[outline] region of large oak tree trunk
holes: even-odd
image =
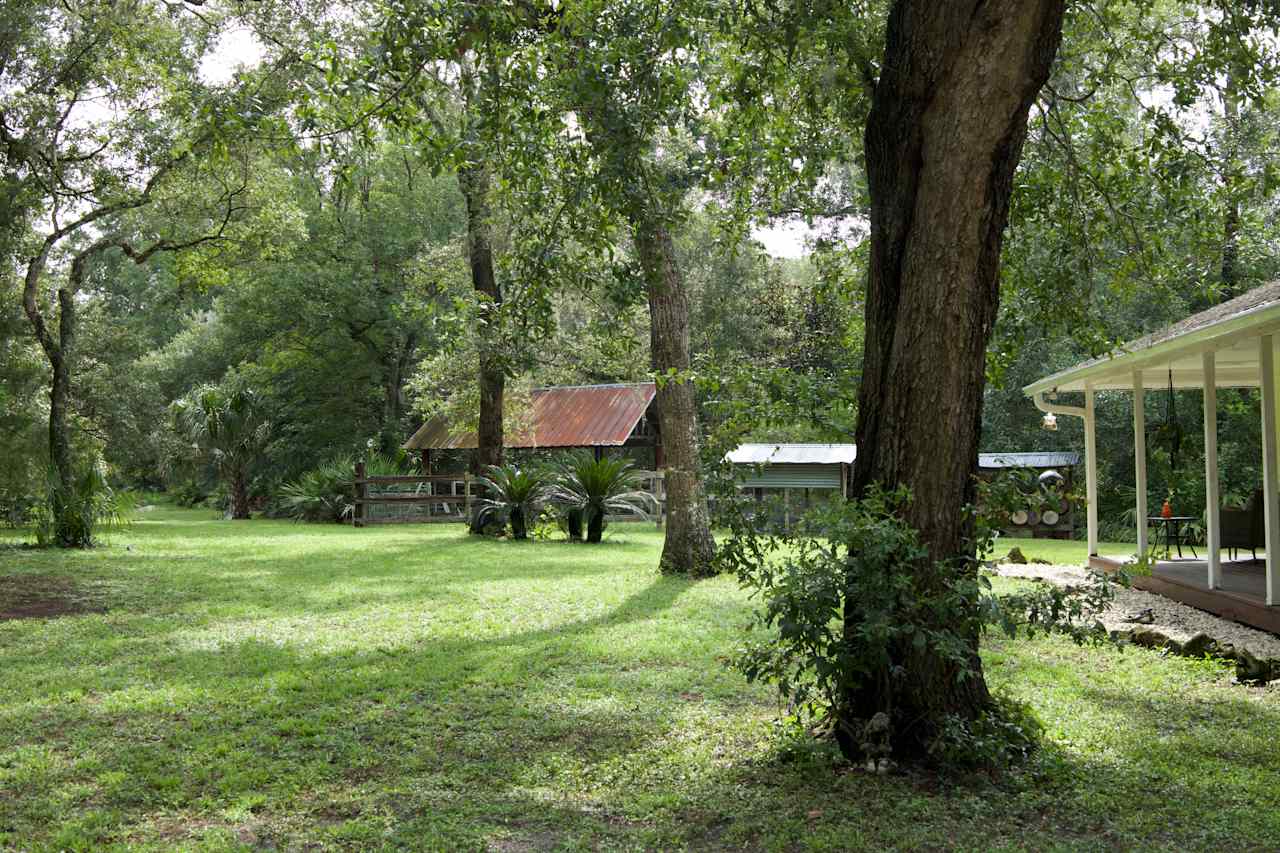
[[[985,355],[998,307],[998,266],[1014,172],[1025,139],[1029,107],[1046,80],[1061,38],[1064,0],[996,0],[937,3],[930,0],[898,0],[889,15],[882,75],[876,87],[864,142],[871,203],[871,252],[866,309],[866,338],[852,486],[856,496],[873,484],[909,487],[913,496],[904,519],[918,530],[931,558],[916,565],[913,586],[923,597],[952,581],[933,561],[959,561],[960,572],[976,573],[972,518],[963,509],[973,501],[985,374]],[[898,754],[919,756],[949,714],[971,719],[990,708],[990,699],[978,656],[978,636],[970,635],[966,665],[905,641],[891,650],[892,664],[869,687],[849,694],[839,714],[847,723],[885,711],[893,722],[891,742]],[[847,753],[858,751],[845,735],[841,742]],[[846,632],[857,630],[848,615]]]
[[[76,338],[75,288],[83,278],[87,252],[77,256],[73,263],[69,283],[57,290],[58,312],[56,338],[49,328],[38,304],[38,285],[47,261],[49,249],[47,244],[29,263],[23,292],[23,306],[35,336],[43,349],[51,369],[50,404],[48,427],[49,457],[62,494],[69,494],[73,487],[74,475],[70,437],[69,416],[72,362]],[[86,545],[73,533],[73,520],[66,518],[62,504],[51,497],[50,507],[54,515],[54,535],[56,543],[63,547],[80,547]]]
[[[635,243],[647,286],[651,325],[651,355],[654,370],[660,379],[674,368],[677,379],[660,383],[657,394],[658,413],[665,456],[665,486],[667,497],[667,522],[660,566],[664,572],[698,575],[710,573],[715,548],[710,529],[707,502],[700,472],[698,421],[693,387],[686,374],[690,366],[688,297],[670,233],[664,225],[651,221],[634,221]]]
[[[502,465],[504,438],[503,400],[506,376],[498,350],[499,344],[494,326],[502,295],[496,279],[493,258],[489,201],[490,176],[482,165],[472,165],[459,170],[459,181],[467,209],[467,242],[473,287],[480,303],[479,312],[478,352],[479,412],[476,450],[472,458],[472,473],[481,473],[487,465]],[[472,523],[473,532],[479,532],[474,517]]]

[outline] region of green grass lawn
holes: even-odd
[[[1083,566],[1087,563],[1088,547],[1085,541],[1072,540],[1022,539],[1003,537],[999,539],[991,555],[992,559],[1002,559],[1014,547],[1019,548],[1028,559],[1043,559],[1057,565],[1072,565]],[[1134,555],[1137,549],[1135,543],[1117,543],[1099,542],[1098,553],[1107,556],[1118,557],[1128,557]]]
[[[111,844],[166,849],[676,849],[1273,849],[1280,841],[1280,690],[1233,686],[1228,667],[1140,650],[1080,649],[1060,640],[987,643],[985,659],[991,683],[1032,704],[1048,728],[1048,744],[1026,767],[993,780],[870,775],[840,764],[826,748],[787,749],[774,728],[776,700],[719,663],[733,651],[750,605],[731,577],[691,583],[655,573],[661,538],[649,527],[618,525],[604,546],[474,541],[455,526],[353,528],[212,520],[208,513],[161,508],[87,554],[0,548],[0,611],[39,604],[37,590],[84,613],[0,621],[0,848],[97,849]]]

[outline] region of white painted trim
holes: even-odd
[[[1067,406],[1063,406],[1049,403],[1043,398],[1044,391],[1038,391],[1033,396],[1033,401],[1035,405],[1039,410],[1057,415],[1085,418],[1085,409],[1081,407]]]
[[[1155,363],[1167,363],[1179,356],[1193,355],[1204,350],[1225,348],[1237,341],[1280,331],[1280,305],[1270,301],[1246,312],[1140,349],[1123,350],[1109,358],[1063,370],[1024,386],[1023,391],[1029,396],[1036,392],[1059,388],[1063,390],[1081,390],[1066,386],[1088,380],[1095,380],[1112,373],[1128,371]],[[1141,341],[1131,341],[1126,346],[1137,345]]]
[[[1280,603],[1280,591],[1277,574],[1277,548],[1272,548],[1273,542],[1280,546],[1280,479],[1277,469],[1275,358],[1272,336],[1267,335],[1260,338],[1259,352],[1262,383],[1262,407],[1263,483],[1265,523],[1265,603],[1270,606]]]
[[[1139,558],[1148,554],[1148,523],[1147,466],[1145,434],[1145,393],[1141,371],[1135,371],[1133,378],[1133,418],[1134,438],[1137,549]]]
[[[1206,517],[1208,529],[1206,533],[1208,555],[1207,566],[1207,582],[1209,589],[1218,589],[1221,585],[1220,499],[1217,432],[1216,353],[1208,352],[1203,354],[1204,389],[1203,396],[1206,493]]]
[[[1090,556],[1098,556],[1098,488],[1094,392],[1091,384],[1086,384],[1084,417],[1087,491],[1087,526],[1088,552]]]

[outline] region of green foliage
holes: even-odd
[[[731,663],[749,679],[773,684],[799,723],[825,729],[872,761],[890,755],[894,732],[915,722],[901,718],[893,699],[894,685],[912,676],[899,670],[924,656],[948,662],[962,678],[972,670],[971,639],[989,627],[1000,627],[1010,638],[1060,632],[1080,643],[1106,641],[1107,634],[1093,618],[1111,599],[1111,585],[1100,575],[1084,591],[1045,586],[1003,597],[992,595],[990,582],[967,564],[931,564],[917,532],[900,519],[899,510],[910,497],[904,492],[871,491],[862,500],[827,504],[810,511],[789,531],[760,532],[751,520],[749,501],[734,501],[732,537],[722,545],[720,559],[736,570],[744,587],[760,601],[748,638]],[[931,734],[927,751],[935,761],[956,766],[1000,766],[1025,754],[1039,737],[1040,727],[1015,708],[996,702],[976,720],[949,719]],[[855,702],[876,687],[884,707],[862,707]]]
[[[1045,727],[1029,704],[1005,695],[995,694],[991,706],[982,711],[976,719],[966,719],[951,715],[944,717],[940,731],[933,743],[931,759],[941,766],[955,768],[1005,768],[1025,762],[1044,741]]]
[[[69,482],[64,483],[52,466],[47,473],[47,502],[33,506],[30,515],[37,542],[40,546],[56,546],[62,548],[91,548],[98,543],[97,532],[127,524],[135,501],[130,493],[113,489],[106,479],[101,464],[92,464],[73,472]]]
[[[177,429],[191,441],[195,448],[218,473],[223,483],[231,493],[233,518],[248,518],[248,489],[253,467],[261,458],[271,435],[272,424],[263,399],[256,391],[233,379],[222,386],[207,385],[194,391],[173,404],[173,416]]]
[[[541,472],[512,465],[489,466],[479,482],[485,487],[485,496],[477,504],[477,521],[482,527],[494,519],[503,524],[510,523],[513,539],[523,540],[528,538],[528,520],[536,516],[539,506],[550,494],[550,484]]]
[[[580,452],[561,465],[559,475],[548,496],[570,513],[581,512],[581,524],[586,526],[586,542],[600,543],[607,515],[616,514],[643,515],[657,506],[652,494],[636,488],[641,480],[633,462],[627,458],[606,456],[596,459],[590,453]],[[570,538],[574,538],[572,516],[570,520]]]
[[[200,505],[212,495],[212,490],[195,477],[183,479],[169,488],[168,493],[178,506],[188,508]]]
[[[341,456],[303,474],[300,478],[280,486],[276,500],[277,513],[302,521],[340,523],[349,519],[354,511],[354,460],[348,456]]]
[[[349,520],[354,512],[355,490],[354,481],[356,458],[351,455],[339,455],[295,479],[280,486],[267,510],[268,516],[292,518],[299,521],[341,523]],[[374,453],[365,460],[366,476],[389,476],[403,473],[402,468],[398,461],[384,454]]]
[[[1109,633],[1098,617],[1113,601],[1116,586],[1130,586],[1130,576],[1123,571],[1113,576],[1097,571],[1090,571],[1086,582],[1078,586],[1064,587],[1048,583],[1036,583],[1025,589],[999,596],[984,596],[982,603],[984,611],[983,620],[986,626],[1000,629],[1006,636],[1031,638],[1039,634],[1055,633],[1067,636],[1077,644],[1109,642]]]

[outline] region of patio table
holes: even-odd
[[[1179,560],[1183,558],[1181,546],[1186,543],[1193,554],[1193,558],[1198,559],[1198,555],[1190,541],[1184,543],[1182,534],[1184,525],[1197,521],[1197,517],[1191,516],[1174,516],[1166,517],[1158,515],[1148,517],[1148,522],[1159,525],[1163,530],[1165,557],[1169,558],[1171,546],[1176,548]],[[1157,531],[1156,545],[1158,546],[1160,541],[1160,531]]]

